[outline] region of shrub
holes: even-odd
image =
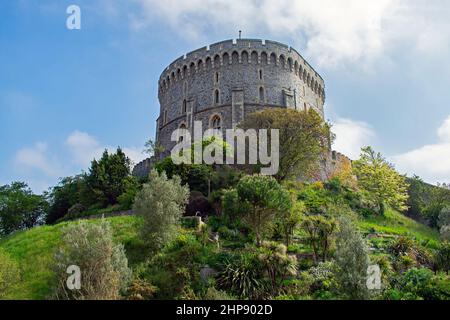
[[[186,213],[184,213],[188,216],[194,216],[198,215],[202,217],[207,217],[211,215],[214,215],[215,211],[214,209],[207,198],[202,195],[193,199],[191,199],[186,207]]]
[[[215,254],[208,247],[204,247],[193,234],[182,234],[179,235],[172,241],[159,253],[152,257],[148,263],[145,276],[151,283],[159,288],[155,298],[160,299],[175,299],[179,298],[186,299],[192,299],[200,289],[200,267],[205,264],[204,257],[211,257]]]
[[[221,272],[218,277],[218,284],[220,288],[229,290],[240,299],[259,299],[264,298],[267,291],[267,285],[261,274],[258,261],[254,255],[244,254],[239,256],[234,260],[225,262]]]
[[[136,278],[131,283],[128,289],[127,295],[127,299],[130,300],[149,300],[153,298],[155,294],[158,290],[158,288],[154,286],[149,282],[147,280]]]
[[[445,272],[448,274],[448,273],[450,269],[450,244],[449,242],[445,242],[440,245],[440,246],[437,252],[436,253],[435,260],[435,264],[437,269]]]
[[[357,299],[359,300],[368,298],[368,292],[366,283],[367,277],[367,272],[369,263],[368,250],[367,246],[361,235],[348,217],[343,216],[339,218],[339,230],[336,236],[336,247],[335,258],[337,267],[336,276],[340,289],[344,296],[353,299]]]
[[[0,299],[4,298],[8,291],[8,290],[12,288],[19,279],[20,277],[19,267],[17,263],[13,260],[11,258],[7,253],[0,249]]]
[[[153,170],[150,174],[148,183],[143,185],[143,189],[137,195],[133,208],[137,215],[143,217],[144,222],[141,231],[142,237],[150,249],[154,250],[158,250],[173,239],[174,239],[178,225],[188,199],[189,191],[187,186],[182,185],[179,177],[175,176],[170,181],[167,177],[165,173],[159,174]]]
[[[100,224],[95,224],[82,222],[66,227],[63,232],[62,243],[55,256],[55,263],[54,268],[56,275],[56,280],[53,297],[57,299],[94,300],[112,300],[120,298],[121,293],[126,287],[131,275],[131,271],[128,267],[128,263],[123,246],[114,244],[112,231],[108,222],[102,220]],[[66,281],[68,279],[67,268],[72,265],[79,266],[81,273],[81,289],[77,290],[70,290],[67,288]]]
[[[76,216],[86,211],[86,209],[82,204],[78,203],[68,209],[67,214],[71,216]]]
[[[433,263],[432,258],[429,252],[415,243],[412,239],[405,237],[399,237],[389,246],[388,251],[393,256],[394,264],[393,262],[394,267],[397,271],[402,272],[414,266],[421,267],[419,266],[431,267]]]
[[[203,297],[203,300],[209,300],[207,301],[216,300],[234,300],[234,298],[224,291],[219,290],[213,287],[209,287]]]
[[[315,296],[323,296],[325,292],[334,291],[337,287],[337,283],[335,275],[336,266],[333,261],[328,261],[326,262],[321,262],[316,266],[311,268],[306,272],[302,272],[301,279],[309,284],[311,292],[315,294]]]
[[[412,268],[396,278],[394,288],[388,292],[388,296],[390,299],[413,300],[446,300],[450,298],[450,289],[448,285],[448,279],[435,276],[432,271],[426,268]]]

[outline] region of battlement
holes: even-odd
[[[159,91],[163,92],[171,87],[172,84],[178,81],[183,80],[209,68],[213,68],[222,67],[226,64],[239,63],[248,63],[260,65],[269,65],[274,64],[289,72],[293,72],[301,79],[305,81],[308,85],[321,99],[325,99],[325,85],[323,79],[301,55],[294,48],[276,41],[255,39],[239,39],[235,40],[227,40],[215,43],[192,51],[180,57],[171,63],[162,73],[159,80]]]

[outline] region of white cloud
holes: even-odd
[[[450,115],[438,129],[438,135],[442,142],[443,141],[450,142]]]
[[[88,167],[93,159],[99,159],[106,148],[109,152],[115,152],[116,148],[109,146],[105,146],[100,144],[98,140],[94,137],[85,132],[81,132],[77,130],[70,134],[66,141],[66,147],[67,145],[72,156],[72,159],[75,163],[84,167]],[[130,158],[132,162],[136,164],[146,157],[142,154],[142,148],[132,147],[123,147],[122,149],[126,155]]]
[[[39,142],[32,146],[23,148],[17,151],[14,160],[14,165],[16,176],[16,180],[26,181],[35,192],[41,192],[45,190],[49,187],[56,184],[59,177],[74,175],[78,173],[82,170],[87,170],[91,162],[94,158],[99,159],[105,149],[111,152],[115,152],[116,148],[108,146],[104,146],[94,137],[87,133],[76,130],[69,135],[65,140],[63,147],[58,153],[56,150],[57,146],[50,148],[46,142]],[[145,158],[140,148],[134,147],[124,147],[123,150],[128,157],[136,164]]]
[[[86,133],[78,131],[73,131],[66,140],[66,145],[67,145],[72,156],[72,160],[77,164],[87,167],[94,158],[98,159],[101,155],[104,149],[100,145],[98,141],[93,137]]]
[[[47,144],[42,142],[37,142],[34,146],[21,149],[16,153],[15,164],[19,171],[28,171],[37,170],[43,173],[47,176],[52,177],[56,177],[60,172],[60,167],[58,163],[48,155],[48,148]]]
[[[392,157],[392,159],[399,171],[411,175],[415,174],[418,175],[426,181],[431,183],[444,182],[450,182],[450,115],[437,130],[437,134],[440,140],[435,144],[426,145],[411,151]]]
[[[361,148],[373,144],[375,138],[375,134],[372,128],[367,123],[343,118],[339,118],[333,123],[332,130],[336,135],[336,139],[332,148],[344,154],[350,158],[355,159],[359,158]]]
[[[447,50],[450,37],[450,25],[447,18],[450,13],[450,3],[438,0],[384,0],[372,1],[350,0],[295,0],[213,0],[209,1],[197,0],[136,0],[139,5],[139,13],[132,15],[132,28],[140,29],[150,25],[167,26],[181,38],[189,41],[203,42],[213,35],[222,36],[226,34],[236,36],[239,29],[244,30],[244,35],[263,34],[276,39],[285,39],[312,58],[318,67],[335,67],[341,64],[358,63],[363,67],[368,66],[376,58],[388,59],[386,51],[407,40],[407,51],[414,49],[420,52],[443,56],[443,49]]]

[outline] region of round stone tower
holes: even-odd
[[[160,115],[157,120],[156,140],[166,150],[161,156],[168,155],[176,142],[171,140],[171,133],[181,127],[192,131],[194,121],[202,121],[203,130],[210,128],[223,129],[233,128],[249,114],[267,108],[289,108],[298,110],[313,109],[324,118],[325,85],[322,78],[295,49],[277,42],[248,39],[239,39],[220,42],[193,51],[177,59],[164,70],[159,79],[159,87]]]

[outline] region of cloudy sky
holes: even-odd
[[[89,162],[106,148],[112,149],[120,145],[135,162],[144,158],[141,152],[144,142],[155,134],[155,122],[158,113],[157,84],[160,73],[172,60],[193,49],[222,40],[235,38],[241,29],[244,37],[277,40],[295,47],[320,73],[325,80],[327,93],[326,116],[333,124],[337,138],[334,148],[356,159],[361,146],[371,145],[381,152],[403,173],[416,174],[431,183],[450,182],[450,24],[450,2],[446,0],[247,0],[16,0],[0,1],[0,185],[16,180],[26,181],[38,193],[57,183],[59,177],[76,174],[89,166]],[[73,4],[80,6],[82,14],[81,30],[66,29],[67,7]]]

